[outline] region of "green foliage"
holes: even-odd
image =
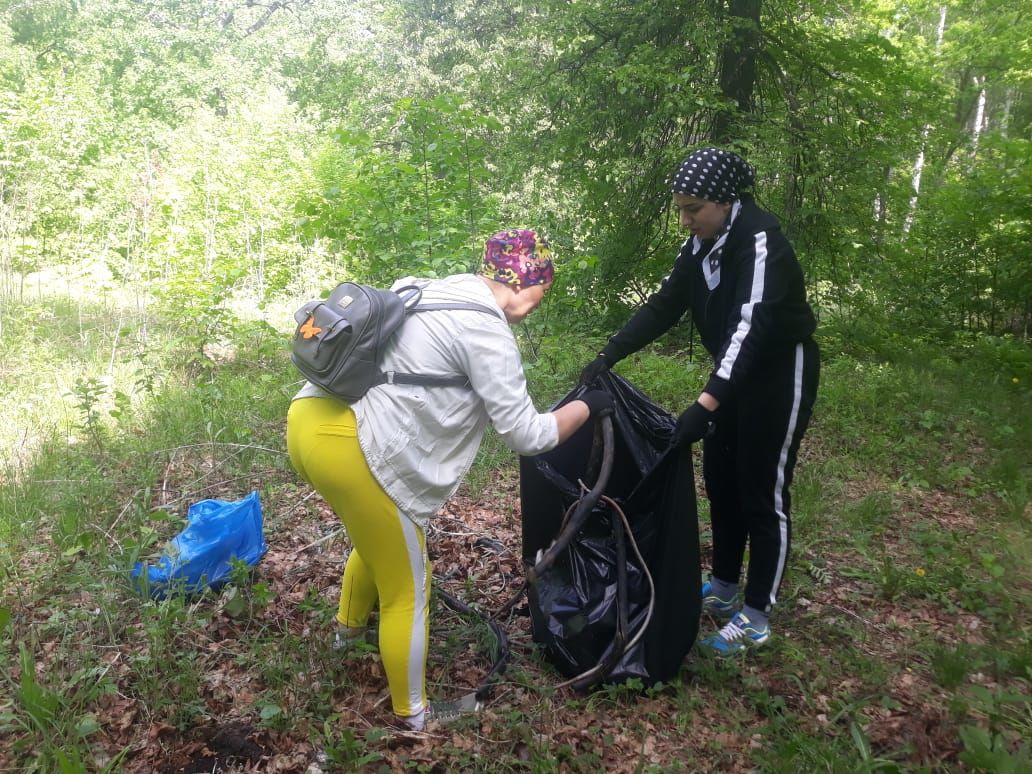
[[[6,245],[0,252],[0,291],[22,294],[26,273],[55,266],[100,267],[141,294],[156,284],[191,298],[191,286],[266,296],[302,281],[323,284],[328,270],[383,282],[403,272],[438,275],[471,267],[483,236],[504,225],[534,225],[551,237],[562,267],[555,304],[572,328],[615,327],[668,270],[679,239],[666,213],[667,177],[689,148],[705,142],[714,119],[728,111],[713,74],[732,23],[719,6],[700,6],[687,15],[676,1],[615,9],[608,3],[542,3],[532,9],[497,3],[309,3],[303,16],[261,6],[162,4],[154,13],[126,0],[86,4],[12,4],[0,13],[0,76],[17,98],[0,118]],[[860,325],[878,339],[911,336],[933,339],[971,330],[1025,334],[1030,279],[1021,247],[1027,240],[1027,76],[1019,57],[1028,19],[998,0],[980,0],[949,8],[942,45],[937,42],[938,6],[926,3],[895,9],[878,3],[802,5],[788,1],[762,5],[754,103],[733,114],[733,141],[760,169],[760,201],[780,215],[801,256],[820,311],[849,328]],[[921,152],[928,158],[920,197],[913,200],[910,171]],[[985,94],[984,126],[971,126],[980,94]]]
[[[1030,755],[1027,742],[1023,744],[1016,753],[1011,751],[1000,734],[991,734],[983,729],[975,726],[965,726],[959,731],[965,748],[960,757],[962,761],[979,771],[985,771],[1005,773],[1024,771],[1029,764]]]
[[[100,443],[100,419],[98,409],[99,398],[105,393],[105,388],[97,378],[86,379],[80,378],[76,382],[73,392],[76,400],[75,407],[79,410],[81,418],[81,426],[91,438]]]
[[[322,162],[320,195],[298,206],[309,237],[330,236],[350,258],[345,273],[385,284],[405,271],[422,276],[439,276],[471,270],[484,237],[498,228],[497,205],[489,186],[488,145],[491,134],[502,128],[496,120],[481,115],[454,96],[439,96],[432,99],[405,98],[398,100],[377,126],[354,125],[336,130]]]
[[[312,736],[341,769],[395,762],[379,732],[342,732],[338,714],[370,652],[345,657],[267,615],[281,601],[273,585],[242,570],[222,594],[194,602],[137,600],[123,586],[127,569],[178,531],[187,502],[244,484],[277,494],[291,477],[282,452],[282,420],[295,383],[283,347],[294,300],[342,274],[383,284],[404,273],[439,275],[472,269],[485,235],[505,226],[537,227],[553,241],[560,273],[545,306],[517,330],[533,397],[542,410],[568,390],[582,367],[667,272],[680,240],[666,210],[668,176],[689,148],[708,142],[714,118],[731,108],[716,81],[721,46],[733,30],[722,4],[572,2],[422,2],[202,3],[48,0],[0,4],[0,607],[0,734],[21,770],[117,770],[130,748],[106,762],[95,756],[102,708],[116,695],[139,703],[149,721],[187,731],[210,718],[208,672],[212,627],[231,627],[229,662],[261,680],[246,711],[272,734]],[[539,687],[544,662],[534,653],[509,673],[510,687],[535,698],[499,709],[491,734],[494,769],[598,770],[622,735],[642,733],[641,770],[659,770],[644,753],[647,734],[696,731],[707,706],[727,710],[695,752],[714,767],[891,771],[925,764],[877,722],[902,707],[891,688],[903,665],[931,687],[917,699],[948,696],[947,731],[963,745],[957,765],[1004,771],[1028,768],[1027,519],[1029,499],[1029,221],[1027,13],[1001,0],[969,0],[949,5],[939,44],[940,5],[769,1],[762,4],[754,102],[732,111],[732,144],[760,169],[759,201],[779,214],[800,255],[821,320],[824,382],[792,494],[797,561],[786,584],[784,633],[755,664],[701,664],[689,658],[684,677],[657,693],[610,687],[569,708],[619,714],[620,734],[591,725],[592,747],[553,743],[529,731],[561,709]],[[705,382],[708,361],[683,325],[616,368],[673,414],[685,407]],[[490,433],[465,487],[474,496],[507,507],[515,457]],[[335,611],[324,590],[308,587],[297,608],[312,632],[330,627]],[[478,755],[448,740],[436,750],[457,768],[485,768]],[[455,625],[442,634],[451,656],[465,658],[471,634]],[[98,658],[134,642],[124,673]],[[978,619],[978,634],[951,631],[947,622]],[[925,162],[919,192],[912,187],[919,153]],[[430,771],[437,762],[412,758],[408,768]]]
[[[928,195],[927,208],[916,221],[909,241],[905,244],[899,266],[910,295],[896,299],[893,313],[933,338],[946,338],[950,331],[986,331],[993,336],[1003,333],[1024,335],[1028,324],[1027,300],[1032,292],[1032,269],[1025,258],[1025,248],[1032,233],[1032,195],[1029,141],[991,134],[981,139],[977,155],[961,168],[947,169],[941,186]]]
[[[947,689],[954,689],[961,685],[969,673],[976,671],[984,665],[984,657],[974,648],[963,643],[959,643],[956,647],[936,647],[931,657],[931,666],[937,682]]]
[[[367,733],[364,739],[360,737],[351,729],[346,727],[341,728],[339,718],[330,718],[323,726],[323,751],[329,764],[353,770],[375,763],[382,759],[382,755],[374,750],[369,750],[367,746],[368,742],[375,742],[383,735],[375,729]]]
[[[30,771],[84,772],[88,770],[115,771],[126,750],[102,768],[90,769],[89,738],[102,729],[91,709],[100,697],[113,691],[112,683],[106,676],[106,669],[92,664],[78,669],[65,680],[60,691],[41,684],[36,675],[36,665],[31,651],[24,642],[19,645],[20,676],[16,697],[19,713],[10,718],[14,724],[7,725],[8,718],[0,716],[0,730],[28,732],[28,739],[39,740],[39,745],[32,750],[25,750],[26,737],[20,733],[14,745],[17,750],[32,753]]]

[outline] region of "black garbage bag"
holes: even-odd
[[[651,616],[638,643],[621,656],[602,678],[604,682],[620,682],[635,676],[648,685],[674,677],[697,636],[701,606],[698,531],[691,449],[669,450],[675,420],[627,381],[609,372],[595,383],[615,398],[613,467],[600,499],[587,521],[554,565],[531,583],[529,601],[534,641],[543,644],[548,658],[565,676],[573,677],[609,661],[620,616],[617,576],[621,563],[626,569],[626,616],[628,639],[641,628],[651,608]],[[566,515],[587,487],[594,486],[599,449],[594,448],[595,422],[589,422],[564,444],[548,453],[520,459],[523,561],[529,569],[559,534]],[[627,540],[621,549],[613,535],[613,521],[621,516],[604,498],[611,498],[625,515],[644,567]],[[577,399],[585,389],[578,386],[556,405]]]

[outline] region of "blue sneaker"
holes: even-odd
[[[735,614],[735,602],[734,597],[727,599],[723,599],[714,594],[712,588],[712,583],[708,581],[703,584],[701,591],[702,599],[702,611],[712,617],[724,620],[730,619]]]
[[[770,637],[770,629],[769,625],[759,628],[755,627],[742,612],[737,612],[728,623],[715,634],[702,641],[701,646],[704,650],[722,657],[730,656],[741,652],[748,648],[760,646],[767,642]]]

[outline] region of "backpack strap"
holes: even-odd
[[[372,386],[387,384],[403,384],[423,386],[442,386],[465,387],[470,385],[469,378],[465,375],[439,376],[414,374],[390,371],[381,372]],[[481,312],[499,318],[498,311],[483,305],[472,302],[465,302],[445,303],[438,303],[420,304],[408,307],[406,313],[449,310],[463,310]],[[399,290],[399,294],[415,286],[410,286]]]
[[[425,386],[442,386],[465,387],[470,385],[469,377],[463,375],[443,376],[423,375],[389,371],[381,372],[372,386],[387,384],[401,384]]]
[[[408,309],[409,313],[428,311],[453,310],[463,310],[476,311],[499,317],[498,310],[479,304],[472,302],[467,302],[445,303],[437,303],[419,304]]]
[[[498,317],[498,309],[474,302],[440,302],[424,304],[420,303],[425,285],[411,284],[393,290],[403,301],[406,313],[447,310],[465,310],[482,312],[493,316]]]

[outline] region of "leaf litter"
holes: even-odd
[[[790,711],[802,735],[848,735],[850,723],[860,723],[874,752],[908,764],[939,767],[959,760],[958,718],[946,709],[951,694],[936,684],[926,663],[913,654],[913,628],[933,630],[943,647],[983,641],[984,622],[971,612],[958,615],[924,599],[886,600],[865,581],[843,575],[835,569],[857,564],[850,552],[822,556],[828,577],[810,578],[800,570],[789,582],[805,605],[789,603],[778,633],[789,647],[810,650],[796,674],[777,668],[777,657],[764,654],[728,665],[714,665],[690,653],[678,682],[649,690],[606,688],[585,697],[551,690],[561,679],[532,644],[525,602],[503,619],[512,651],[509,668],[482,714],[449,727],[433,724],[419,735],[394,729],[385,679],[375,647],[341,655],[330,647],[339,581],[350,543],[329,506],[279,470],[249,482],[276,494],[264,499],[268,552],[252,577],[244,612],[231,613],[214,594],[189,603],[189,631],[167,643],[196,675],[195,685],[169,684],[162,689],[193,704],[189,713],[177,713],[175,702],[157,706],[140,686],[140,664],[155,656],[140,612],[146,604],[122,588],[125,619],[107,639],[86,611],[98,608],[89,591],[63,589],[57,579],[36,577],[56,548],[43,528],[33,550],[19,556],[20,587],[6,589],[3,598],[24,630],[34,629],[36,680],[45,685],[52,675],[66,674],[76,650],[99,642],[109,688],[88,706],[100,730],[90,738],[96,766],[117,760],[126,772],[311,772],[345,770],[493,771],[498,770],[639,771],[752,770],[771,742],[771,718]],[[479,494],[464,488],[444,506],[427,535],[436,584],[487,612],[499,609],[523,584],[518,484],[515,474],[500,471]],[[451,699],[476,688],[491,663],[476,625],[437,604],[432,617],[427,687],[431,698]],[[961,504],[938,499],[929,521],[961,531],[972,524]],[[857,669],[857,656],[881,663],[899,661],[884,685]],[[204,496],[239,498],[239,481],[208,489]],[[832,634],[845,622],[861,637],[855,647]],[[175,490],[168,480],[189,478],[187,471],[167,470],[160,498]],[[8,746],[0,745],[0,771],[18,766]],[[58,627],[53,624],[60,611],[79,611]],[[258,604],[254,590],[261,583],[268,599]]]

